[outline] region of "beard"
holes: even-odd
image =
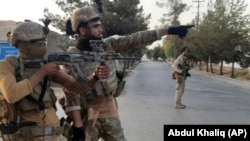
[[[77,41],[76,45],[76,49],[77,48],[82,51],[93,51],[93,49],[90,44],[90,40],[102,40],[102,37],[95,37],[91,35],[92,36],[80,36]]]

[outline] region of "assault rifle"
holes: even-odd
[[[190,68],[191,69],[190,65],[186,64],[182,65],[183,66],[179,65],[179,68],[183,70],[184,71],[180,74],[182,75],[186,78],[187,77],[191,77],[190,73],[189,72]]]
[[[20,73],[22,76],[24,68],[24,64],[33,63],[38,63],[57,62],[68,62],[69,64],[79,62],[99,62],[103,65],[105,65],[105,62],[109,60],[120,60],[133,59],[137,59],[137,57],[127,57],[123,56],[119,53],[113,52],[95,52],[84,51],[80,52],[52,52],[48,54],[47,59],[20,59]],[[81,73],[81,71],[78,72]],[[77,79],[79,79],[78,77]],[[85,81],[84,79],[83,81]]]

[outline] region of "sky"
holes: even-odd
[[[52,12],[56,14],[60,14],[62,13],[55,3],[55,0],[1,0],[0,16],[0,20],[4,20],[23,21],[24,19],[28,19],[41,24],[43,23],[38,19],[43,18],[43,11],[46,6],[51,12]],[[154,29],[157,25],[160,25],[159,20],[164,12],[164,9],[156,6],[156,1],[161,1],[159,0],[140,0],[144,10],[144,13],[147,14],[151,13],[150,26],[149,24],[150,29]],[[184,0],[185,2],[190,1],[187,5],[191,6],[190,10],[186,12],[181,14],[179,19],[180,19],[181,24],[187,24],[191,22],[195,17],[197,14],[197,2],[192,2],[198,0]],[[200,9],[200,13],[205,12],[205,11],[207,4],[206,4],[208,0],[202,0],[205,2],[201,2]],[[250,14],[250,2],[249,0],[245,0],[245,3],[248,4],[248,8],[246,12]],[[51,30],[57,31],[59,31],[54,28],[50,27]]]
[[[43,18],[43,11],[45,7],[49,8],[50,11],[58,14],[62,13],[55,3],[55,0],[1,0],[1,5],[0,11],[1,15],[0,16],[0,20],[7,20],[22,21],[25,19],[29,19],[36,22],[39,22],[39,18]],[[140,0],[142,5],[144,9],[145,14],[147,14],[151,13],[150,27],[151,29],[155,28],[155,26],[160,24],[159,20],[164,12],[164,9],[156,6],[156,1],[161,1],[159,0]],[[186,1],[190,1],[189,6],[191,6],[190,10],[180,15],[180,18],[181,24],[185,24],[189,23],[194,19],[197,14],[197,2],[192,2],[195,0],[184,0]],[[201,13],[205,11],[207,4],[205,3],[209,0],[202,0],[206,2],[201,2],[200,11]],[[245,2],[249,4],[247,12],[248,13],[250,14],[250,2],[249,0],[245,0]]]

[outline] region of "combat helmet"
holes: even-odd
[[[44,32],[44,27],[41,25],[37,23],[29,21],[25,21],[25,22],[20,23],[16,25],[16,26],[13,30],[11,35],[10,44],[13,46],[15,46],[18,40],[23,41],[28,41],[41,39],[46,38],[46,34]]]
[[[88,22],[93,19],[100,18],[100,14],[99,13],[94,7],[88,6],[87,7],[81,8],[73,12],[72,16],[71,17],[72,30],[75,32],[76,32],[81,22]]]

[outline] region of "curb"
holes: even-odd
[[[250,85],[250,82],[242,80],[232,78],[219,75],[213,74],[209,72],[205,72],[197,70],[189,70],[196,73],[197,73],[206,75],[217,78],[221,78],[226,80],[233,81],[240,83],[244,83],[245,84]]]

